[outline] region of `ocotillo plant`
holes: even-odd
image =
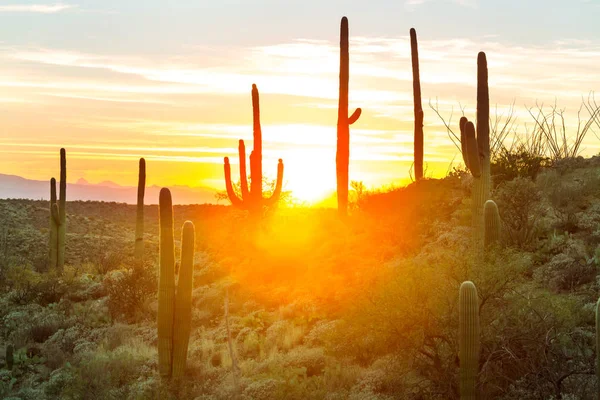
[[[499,242],[501,233],[501,227],[500,218],[497,205],[493,200],[487,200],[484,205],[484,247],[487,248],[496,244]]]
[[[483,235],[483,208],[485,201],[489,200],[491,181],[490,158],[489,129],[489,101],[488,74],[486,56],[484,52],[479,52],[477,62],[478,69],[477,90],[477,124],[476,135],[474,125],[463,116],[460,121],[461,135],[461,148],[465,164],[471,172],[474,178],[472,193],[472,213],[475,245],[481,242]]]
[[[136,261],[140,264],[143,260],[143,256],[144,244],[143,240],[144,228],[144,200],[146,177],[146,172],[145,159],[140,157],[139,164],[139,173],[138,180],[137,201],[136,220],[135,243],[135,248],[134,253]]]
[[[460,381],[459,383],[461,400],[477,400],[477,378],[479,370],[480,335],[479,318],[479,301],[475,285],[470,281],[466,281],[461,284],[459,294],[459,357],[460,369],[459,373]]]
[[[51,268],[56,267],[59,271],[63,270],[65,257],[66,231],[66,152],[63,147],[60,151],[60,195],[57,205],[56,186],[56,181],[53,177],[50,182],[50,217],[49,264]]]
[[[164,187],[160,192],[159,199],[159,214],[160,232],[159,243],[160,262],[157,327],[158,331],[158,346],[159,368],[160,375],[165,378],[180,377],[184,374],[185,370],[191,325],[192,288],[195,232],[193,222],[185,221],[182,230],[181,262],[176,286],[175,281],[175,265],[172,200],[170,190]]]
[[[244,141],[240,139],[238,149],[239,157],[241,189],[241,198],[235,193],[231,178],[231,169],[228,156],[224,158],[224,170],[227,194],[232,204],[237,207],[248,210],[255,214],[260,212],[263,206],[269,206],[278,202],[281,194],[283,175],[283,164],[282,159],[278,159],[277,178],[275,188],[270,198],[263,198],[262,189],[263,174],[262,173],[262,131],[260,121],[260,114],[259,93],[256,85],[252,84],[252,91],[253,121],[253,150],[250,155],[250,173],[251,181],[249,190],[247,181],[245,147]]]
[[[414,163],[415,179],[419,180],[423,178],[423,160],[424,146],[423,123],[424,116],[422,106],[419,68],[418,47],[416,32],[414,28],[410,28],[411,57],[412,63],[413,87],[414,115]]]
[[[361,114],[361,109],[357,108],[351,116],[348,116],[348,108],[349,102],[348,98],[349,86],[349,38],[348,19],[344,16],[341,21],[340,42],[340,61],[339,84],[339,99],[338,110],[337,133],[336,165],[338,210],[341,216],[347,216],[348,202],[349,168],[349,126],[358,120]]]

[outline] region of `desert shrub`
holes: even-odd
[[[502,183],[494,192],[493,197],[497,203],[505,232],[509,243],[521,248],[528,248],[537,237],[540,219],[543,214],[543,209],[541,206],[541,193],[532,180],[527,178],[518,177],[516,179]]]
[[[283,366],[288,367],[305,368],[306,376],[310,377],[323,374],[326,365],[326,361],[323,348],[309,348],[304,346],[300,346],[293,349],[286,354],[285,355],[283,361]]]
[[[35,301],[37,297],[37,287],[43,279],[40,274],[26,267],[11,267],[7,273],[7,281],[11,290],[10,297],[13,303],[20,304],[27,304]]]
[[[150,300],[156,296],[157,284],[157,278],[154,270],[146,266],[129,269],[117,270],[112,271],[106,275],[103,281],[104,290],[108,295],[108,309],[110,314],[113,319],[135,320],[148,315],[149,311],[145,306]]]
[[[153,379],[154,371],[157,357],[155,348],[150,347],[139,340],[132,340],[110,351],[101,344],[96,350],[82,354],[81,359],[76,371],[76,379],[68,383],[61,391],[62,398],[67,398],[87,400],[106,399],[129,399],[133,391],[137,392],[141,388],[136,388],[139,382]],[[143,392],[147,395],[151,395],[157,388],[150,384]],[[132,381],[137,383],[132,385]],[[140,396],[139,398],[149,398]]]
[[[305,327],[295,325],[292,321],[280,320],[272,324],[266,331],[266,335],[265,342],[269,349],[274,349],[289,350],[301,342],[305,334]]]
[[[517,148],[513,149],[502,147],[499,151],[494,154],[494,158],[491,163],[491,172],[493,177],[494,185],[502,184],[503,182],[510,181],[518,177],[533,179],[534,181],[543,168],[550,166],[551,162],[549,158],[530,153],[522,143]]]

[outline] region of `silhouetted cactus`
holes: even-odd
[[[250,155],[250,174],[251,182],[249,191],[247,180],[245,146],[243,140],[240,140],[238,148],[240,169],[241,193],[241,198],[234,192],[231,176],[231,169],[228,156],[224,158],[224,170],[227,194],[232,204],[237,207],[248,210],[255,214],[260,212],[263,206],[268,206],[278,203],[281,194],[283,175],[283,164],[282,159],[278,160],[277,176],[275,188],[270,198],[263,198],[262,189],[263,174],[262,173],[262,131],[260,123],[260,114],[259,93],[256,85],[252,84],[252,91],[253,121],[253,150]]]
[[[501,231],[501,223],[497,205],[493,200],[487,200],[484,205],[484,247],[486,248],[494,245],[498,243],[500,239]]]
[[[145,159],[140,157],[139,164],[139,173],[138,180],[137,201],[136,220],[135,243],[135,248],[134,252],[135,258],[138,263],[142,263],[143,259],[144,244],[143,240],[144,230],[144,199],[146,179],[146,174]]]
[[[424,145],[423,122],[424,116],[422,106],[419,67],[418,48],[417,37],[415,29],[411,27],[410,32],[411,56],[412,64],[413,86],[414,118],[414,163],[415,179],[418,180],[423,178],[423,161]]]
[[[347,216],[348,202],[349,170],[349,126],[358,120],[361,114],[361,109],[357,108],[349,118],[348,114],[349,70],[349,38],[348,19],[344,16],[341,21],[340,44],[340,61],[339,84],[339,99],[338,112],[337,135],[336,165],[338,210],[341,216]]]
[[[483,218],[483,209],[485,201],[489,200],[491,183],[490,156],[489,129],[489,101],[488,74],[486,56],[484,52],[479,52],[477,61],[478,69],[477,92],[477,124],[476,135],[474,125],[463,116],[459,122],[461,130],[461,148],[465,164],[471,172],[474,178],[472,193],[472,212],[474,235],[474,241],[476,245],[482,241],[484,233]]]
[[[470,281],[466,281],[461,284],[459,294],[459,355],[460,369],[459,373],[460,379],[460,396],[461,400],[473,400],[477,399],[477,378],[479,370],[480,335],[479,316],[479,301],[475,285]]]
[[[58,245],[58,227],[60,223],[57,201],[56,190],[56,182],[55,178],[51,178],[50,183],[50,215],[49,222],[50,226],[49,233],[49,266],[51,269],[55,269],[57,265]]]
[[[195,230],[192,222],[186,221],[183,226],[182,233],[182,239],[181,260],[177,285],[175,285],[175,265],[172,200],[170,190],[164,187],[160,192],[159,199],[160,242],[159,246],[160,262],[158,305],[158,319],[157,323],[158,333],[159,374],[165,378],[182,376],[185,371],[189,339],[191,328],[191,309]]]
[[[63,147],[60,151],[60,195],[57,205],[56,186],[56,181],[53,177],[50,182],[50,219],[49,242],[49,266],[52,268],[56,267],[60,271],[64,269],[66,236],[66,152]],[[54,213],[55,204],[57,208],[56,215]]]
[[[5,354],[5,358],[6,366],[8,370],[12,370],[14,363],[14,348],[12,344],[8,344],[6,347]]]

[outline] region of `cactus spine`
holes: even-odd
[[[461,148],[465,164],[469,169],[474,178],[472,190],[472,222],[474,234],[474,242],[477,247],[483,239],[484,233],[483,208],[490,195],[491,180],[490,157],[489,128],[489,99],[488,74],[486,56],[484,52],[479,52],[477,62],[478,71],[477,88],[477,122],[476,136],[474,124],[463,117],[460,121],[461,135]]]
[[[139,164],[139,174],[138,181],[137,202],[136,221],[135,244],[135,248],[134,253],[136,261],[141,264],[143,260],[143,256],[144,244],[143,240],[144,228],[144,199],[146,179],[146,174],[145,159],[140,157]]]
[[[417,37],[415,29],[411,27],[410,32],[411,54],[412,65],[413,83],[414,117],[415,119],[414,126],[414,161],[415,179],[419,180],[423,178],[423,161],[424,145],[423,122],[424,117],[422,105],[419,67],[418,48]]]
[[[66,236],[66,152],[63,147],[60,151],[60,196],[57,204],[56,185],[55,177],[50,180],[50,216],[49,245],[49,264],[50,268],[56,268],[61,272],[64,267]]]
[[[247,178],[246,165],[245,145],[243,140],[239,140],[238,150],[240,170],[241,192],[241,198],[235,193],[231,178],[231,169],[228,156],[224,158],[224,171],[227,194],[232,204],[237,207],[248,210],[254,214],[259,214],[264,205],[268,206],[276,204],[279,200],[281,194],[283,175],[283,164],[282,159],[278,159],[276,186],[270,198],[263,198],[262,189],[263,174],[262,173],[262,131],[260,121],[260,114],[259,93],[256,85],[252,84],[252,91],[253,121],[253,150],[250,155],[250,174],[251,182],[249,191]]]
[[[479,315],[479,302],[476,287],[471,281],[466,281],[461,284],[459,294],[459,354],[460,370],[459,374],[460,378],[460,396],[461,400],[473,400],[477,399],[477,393],[476,388],[479,369],[480,336]]]
[[[191,311],[194,246],[195,241],[194,232],[194,226],[189,220],[184,223],[182,231],[182,245],[181,262],[177,287],[175,283],[175,265],[172,200],[170,190],[164,187],[160,192],[159,199],[160,245],[159,243],[160,263],[158,303],[158,341],[159,373],[163,378],[178,377],[184,375],[191,324]]]
[[[349,102],[348,98],[349,86],[349,38],[348,19],[344,16],[341,21],[340,38],[340,61],[339,84],[339,99],[338,110],[337,133],[336,167],[337,183],[337,191],[338,211],[341,216],[346,216],[348,207],[349,164],[349,126],[358,120],[361,114],[361,109],[357,108],[349,118],[348,113],[348,108]]]
[[[495,245],[499,242],[501,233],[501,229],[500,218],[497,205],[493,200],[487,200],[484,205],[484,247],[487,248],[491,246]]]
[[[12,344],[7,344],[5,352],[5,356],[6,366],[8,370],[12,370],[14,363],[14,358],[13,351],[14,353],[14,348]]]

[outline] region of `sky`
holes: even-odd
[[[237,141],[241,138],[251,147],[251,85],[255,82],[260,90],[264,153],[263,170],[267,177],[275,178],[278,157],[285,163],[284,184],[299,200],[314,201],[335,189],[335,154],[339,58],[339,22],[344,15],[350,19],[350,108],[362,107],[362,116],[351,128],[350,180],[362,181],[369,188],[408,183],[413,156],[413,113],[409,29],[414,26],[418,33],[425,131],[426,175],[439,178],[460,161],[460,155],[429,103],[437,104],[440,113],[457,125],[461,106],[466,116],[475,120],[477,52],[486,51],[489,68],[490,101],[501,115],[514,103],[518,126],[532,126],[527,107],[555,104],[565,109],[568,130],[575,129],[582,97],[600,89],[600,0],[513,0],[495,1],[473,0],[327,0],[185,1],[133,0],[72,0],[63,2],[0,0],[0,173],[44,180],[58,175],[60,146],[67,149],[69,183],[83,178],[92,183],[108,180],[122,185],[136,185],[138,158],[146,157],[148,185],[186,185],[224,189],[223,157],[229,155],[237,178]],[[590,133],[583,145],[583,155],[598,154],[600,140]]]

